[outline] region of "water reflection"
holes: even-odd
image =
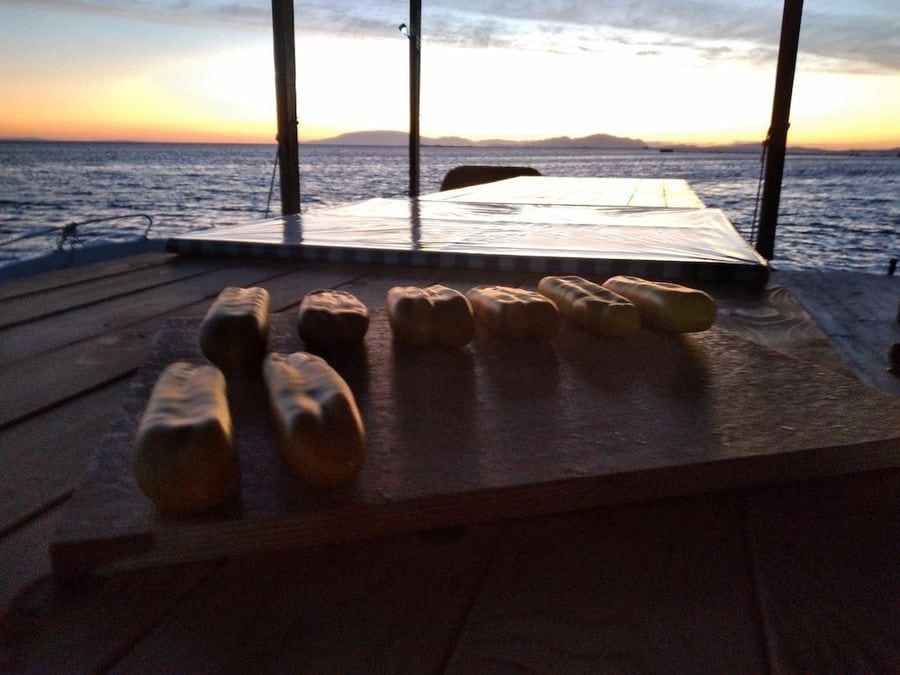
[[[285,216],[282,218],[283,226],[283,233],[282,231],[283,242],[287,244],[301,244],[303,239],[302,217],[298,214]]]
[[[420,204],[418,198],[412,198],[409,200],[410,218],[410,229],[412,249],[418,251],[421,247],[421,213]]]

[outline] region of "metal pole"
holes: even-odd
[[[295,64],[293,0],[272,0],[273,31],[278,135],[278,153],[282,215],[296,214],[300,212],[298,127],[296,107],[296,68]]]
[[[421,0],[410,0],[410,23],[408,28],[409,50],[409,84],[410,120],[409,143],[409,197],[417,197],[419,193],[420,153],[420,136],[419,123],[420,101],[420,67],[421,45]]]
[[[764,181],[756,248],[759,253],[768,260],[774,257],[774,246],[786,148],[792,90],[797,56],[803,3],[802,0],[785,0],[783,14],[772,116],[768,137]]]

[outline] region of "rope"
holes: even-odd
[[[22,240],[52,233],[59,231],[57,227],[47,227],[42,229],[26,233],[19,236],[8,239],[0,243],[0,248]]]
[[[769,141],[771,137],[771,133],[769,133],[763,143],[760,158],[760,167],[753,215],[749,239],[751,243],[754,243],[757,235],[757,221],[761,195],[761,191],[764,180],[764,172]]]
[[[276,171],[278,164],[279,154],[279,150],[276,150],[270,182],[270,187],[268,195],[264,218],[268,218],[271,200],[273,192]],[[280,143],[279,148],[280,150]]]

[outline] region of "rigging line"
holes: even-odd
[[[148,224],[143,236],[147,237],[153,225],[153,219],[150,215],[142,213],[136,213],[132,214],[123,214],[96,218],[70,223],[63,228],[76,227],[82,225],[103,222],[120,219],[131,218],[143,218],[147,220]]]
[[[763,142],[760,158],[760,167],[753,215],[749,239],[751,244],[755,243],[757,227],[757,222],[761,193],[764,177],[764,172],[769,142],[771,138],[771,128]]]
[[[42,229],[26,233],[6,240],[0,243],[0,248],[19,241],[26,239],[48,234],[54,233],[58,231],[58,227],[47,227]]]

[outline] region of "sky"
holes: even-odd
[[[656,142],[699,143],[761,142],[770,121],[782,8],[780,0],[423,0],[421,132],[428,137],[531,139],[604,133]],[[270,0],[0,0],[0,138],[229,142],[275,142],[275,105]],[[900,7],[895,0],[805,0],[788,143],[834,149],[900,147]],[[353,130],[408,129],[408,41],[398,26],[409,19],[406,1],[295,0],[298,101],[301,141],[313,141]]]

